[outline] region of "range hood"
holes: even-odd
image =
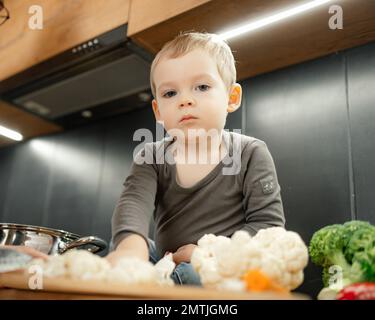
[[[143,107],[151,102],[151,94],[149,80],[149,74],[150,66],[153,56],[135,44],[126,37],[127,24],[117,28],[68,50],[0,82],[0,98],[22,109],[66,128],[77,126],[85,123],[126,112]]]

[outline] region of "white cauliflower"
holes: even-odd
[[[217,288],[219,289],[231,291],[237,291],[242,292],[240,291],[245,291],[245,283],[239,279],[235,278],[226,278],[218,284]]]
[[[108,276],[108,279],[115,282],[120,282],[128,284],[143,284],[152,283],[156,282],[157,278],[157,272],[151,262],[145,261],[135,257],[125,257],[120,259],[114,268],[113,267]]]
[[[154,267],[157,273],[158,281],[157,279],[158,284],[163,285],[169,285],[173,286],[174,284],[173,280],[170,277],[176,265],[173,260],[173,256],[171,252],[169,254],[165,256],[154,265]]]
[[[50,277],[67,277],[86,280],[91,279],[105,279],[110,268],[110,266],[106,259],[103,259],[85,250],[70,250],[62,255],[52,256],[46,261],[41,259],[33,259],[30,263],[30,265],[37,265],[41,267],[45,276]]]
[[[194,267],[197,272],[198,272],[201,270],[202,266],[208,259],[213,257],[213,253],[211,256],[210,253],[208,251],[203,248],[199,246],[195,248],[191,257],[191,263]]]
[[[62,256],[65,260],[66,275],[67,273],[72,278],[85,280],[94,279],[101,280],[106,279],[108,273],[110,269],[110,265],[108,261],[104,259],[85,250],[70,250]]]
[[[257,241],[257,244],[261,245],[263,248],[267,248],[274,254],[286,262],[286,268],[288,272],[294,272],[298,271],[302,269],[307,265],[308,257],[308,250],[306,246],[301,238],[296,232],[288,231],[282,228],[278,227],[270,227],[272,228],[262,229],[256,234],[253,239]]]
[[[240,277],[244,272],[246,268],[245,257],[243,247],[230,243],[222,250],[217,250],[215,253],[220,274],[225,277]]]
[[[219,272],[216,259],[215,260],[212,256],[211,258],[207,259],[201,264],[201,268],[199,273],[201,281],[205,286],[211,288],[215,288],[218,283],[222,280],[222,276],[219,273]]]
[[[298,271],[290,273],[290,279],[289,281],[290,285],[289,285],[292,289],[296,288],[301,285],[304,279],[304,276],[303,269]]]
[[[277,257],[270,252],[269,251],[265,251],[262,253],[260,265],[258,268],[260,270],[265,274],[271,279],[277,283],[278,283],[284,287],[287,287],[288,275],[285,271],[285,261],[282,260]],[[252,269],[256,269],[254,268],[249,268]]]
[[[48,277],[63,277],[66,275],[65,260],[62,256],[54,256],[49,258],[48,262],[42,259],[38,258],[34,259],[29,263],[28,267],[35,266],[40,266],[42,270],[44,275]]]
[[[303,270],[307,264],[308,260],[308,254],[307,249],[300,236],[296,232],[288,231],[280,227],[274,227],[261,230],[252,239],[246,231],[236,231],[231,238],[209,234],[202,237],[198,242],[198,247],[194,250],[191,261],[194,268],[199,274],[203,285],[207,287],[222,289],[236,288],[236,290],[245,290],[244,286],[241,287],[235,280],[240,280],[248,270],[260,270],[276,283],[289,290],[296,289],[303,281]]]
[[[46,261],[39,259],[32,260],[29,265],[37,265],[41,267],[45,276],[50,277],[65,277],[74,279],[89,280],[91,279],[118,282],[128,284],[146,284],[167,285],[172,286],[174,283],[170,276],[174,269],[175,265],[172,259],[172,255],[167,256],[162,259],[154,266],[149,262],[133,257],[125,257],[119,260],[115,267],[112,267],[107,260],[85,250],[71,250],[59,256],[52,256]]]
[[[216,236],[212,234],[207,234],[209,235],[205,235],[199,240],[198,241],[198,246],[202,248],[207,252],[208,256],[213,256],[217,253],[215,252],[221,251],[225,248],[231,243],[231,239],[228,238],[223,236]]]

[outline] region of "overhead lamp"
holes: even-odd
[[[223,33],[219,34],[219,37],[225,40],[241,35],[248,32],[256,30],[271,24],[301,13],[312,9],[332,1],[333,0],[314,0],[305,4],[294,7],[295,8],[288,9],[276,14],[248,23]]]
[[[10,139],[17,141],[21,141],[23,140],[23,136],[19,133],[15,131],[0,125],[0,135],[4,136]]]

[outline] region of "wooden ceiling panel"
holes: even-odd
[[[147,28],[149,28],[175,16],[179,15],[183,13],[210,1],[212,0],[183,0],[185,1],[177,0],[132,0],[130,6],[130,10],[133,14],[129,17],[128,36],[131,36]]]
[[[238,62],[237,72],[239,80],[330,54],[335,52],[367,43],[375,40],[375,0],[337,0],[314,9],[308,12],[244,35],[228,40]],[[182,31],[191,30],[218,33],[246,23],[307,2],[303,0],[238,0],[234,1],[220,0],[214,0],[200,5],[158,24],[140,31],[132,35],[132,39],[142,46],[154,53],[160,50],[164,43],[170,40]],[[327,25],[331,14],[327,11],[332,4],[341,6],[343,10],[344,29],[331,30]],[[129,26],[132,21],[132,10],[130,13]]]

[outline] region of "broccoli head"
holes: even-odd
[[[347,239],[344,250],[345,256],[348,262],[352,263],[355,255],[361,252],[366,252],[375,247],[375,227],[370,224],[366,222],[358,221],[350,221],[343,225],[345,234]]]
[[[329,267],[333,265],[339,265],[345,266],[347,263],[343,251],[345,244],[344,230],[342,225],[336,224],[327,226],[314,233],[314,234],[310,242],[309,250],[311,259],[314,263],[323,267]]]
[[[369,281],[375,277],[375,227],[368,223],[363,221],[352,221],[341,224],[329,225],[315,232],[310,242],[309,251],[312,262],[323,267],[323,284],[328,287],[331,275],[329,271],[331,266],[339,266],[342,271],[342,284],[345,285],[356,282]]]

